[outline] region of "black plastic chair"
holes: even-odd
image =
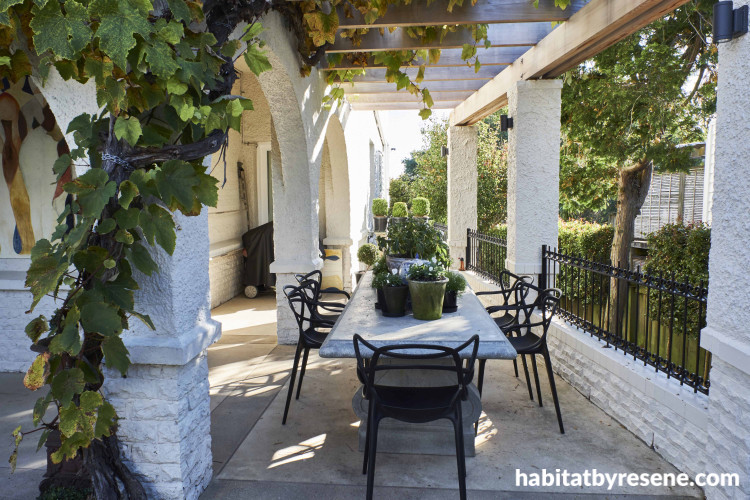
[[[501,295],[503,299],[503,305],[486,306],[485,310],[493,317],[493,319],[499,328],[516,324],[518,320],[517,316],[519,309],[516,305],[524,302],[531,289],[522,285],[531,285],[533,278],[530,276],[520,276],[505,270],[500,273],[500,290],[476,292],[476,296]],[[528,378],[528,370],[525,356],[521,356],[524,367],[527,380]],[[518,368],[516,359],[514,359],[513,364],[515,376],[518,377]],[[480,373],[483,373],[484,365],[485,360],[480,360]],[[497,313],[503,313],[497,317],[492,315]],[[481,395],[481,386],[478,387]]]
[[[462,500],[466,498],[466,474],[461,401],[466,399],[467,389],[472,380],[479,342],[479,338],[476,334],[458,348],[451,348],[444,346],[417,344],[376,347],[354,334],[354,345],[357,361],[357,374],[364,386],[363,394],[369,401],[368,417],[363,465],[363,474],[367,473],[367,499],[372,500],[374,485],[374,472],[379,422],[385,417],[411,423],[426,423],[441,419],[448,419],[453,423],[455,437],[460,496]],[[385,385],[376,380],[376,376],[380,379],[386,371],[421,370],[439,372],[455,372],[456,384],[432,387],[406,387]],[[464,367],[460,354],[471,346],[471,352]],[[371,352],[373,356],[368,360],[364,359],[363,350]],[[421,354],[409,354],[406,350],[419,350]],[[383,364],[382,359],[391,359],[394,364]],[[438,364],[449,359],[453,364]],[[428,361],[424,364],[414,363],[414,361]]]
[[[539,407],[543,407],[539,377],[536,361],[536,355],[541,354],[544,359],[554,403],[560,431],[564,435],[564,429],[549,352],[546,339],[551,321],[557,311],[562,293],[559,289],[551,289],[541,290],[531,285],[524,285],[529,286],[537,292],[537,296],[533,302],[528,305],[524,303],[519,305],[519,316],[522,315],[517,324],[504,327],[503,330],[516,351],[521,356],[530,355],[532,364]],[[484,366],[484,360],[480,360],[478,388],[483,384]],[[531,400],[533,400],[533,395],[529,375],[524,361],[527,384]],[[532,322],[532,315],[535,311],[541,317],[540,321]],[[533,329],[541,326],[542,332],[541,336],[534,333]]]
[[[316,303],[313,313],[320,319],[336,322],[346,304],[334,302],[321,301],[322,293],[342,295],[345,296],[347,301],[350,299],[350,294],[343,290],[331,287],[325,289],[321,289],[322,279],[322,272],[319,270],[315,270],[306,274],[296,274],[295,279],[300,283],[311,281],[308,288],[309,292],[308,295],[311,300]]]
[[[334,324],[334,322],[317,317],[313,312],[318,305],[309,297],[313,280],[303,281],[300,286],[287,285],[283,289],[298,325],[299,335],[283,417],[282,426],[286,423],[292,395],[294,389],[297,370],[300,360],[300,356],[304,351],[295,400],[299,399],[302,383],[305,373],[310,349],[319,349],[325,340]]]

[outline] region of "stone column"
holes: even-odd
[[[136,292],[136,309],[150,315],[156,327],[154,332],[134,318],[129,319],[130,329],[123,335],[132,363],[126,378],[114,370],[107,370],[104,391],[118,412],[118,435],[121,441],[124,461],[137,474],[147,490],[149,498],[162,499],[184,498],[196,500],[212,478],[209,383],[206,350],[220,335],[220,324],[210,319],[210,306],[208,264],[209,248],[207,208],[198,217],[186,217],[176,213],[177,233],[176,249],[171,257],[160,249],[152,248],[152,255],[159,266],[159,272],[149,277],[136,273],[141,289]]]
[[[447,237],[453,267],[458,268],[460,258],[466,258],[466,234],[468,228],[477,229],[477,128],[473,126],[449,126],[448,131],[448,147],[449,151],[447,169],[447,221],[448,233]]]
[[[559,152],[560,148],[561,80],[518,81],[508,92],[508,116],[513,119],[513,126],[509,131],[508,180],[508,192],[507,269],[514,273],[524,275],[537,275],[541,272],[541,245],[557,246],[559,199]],[[538,275],[533,281],[538,284]]]
[[[714,194],[713,199],[711,245],[709,262],[710,278],[707,311],[707,327],[702,330],[701,345],[712,354],[710,377],[707,456],[708,472],[737,473],[740,477],[740,487],[705,487],[705,493],[709,499],[737,499],[750,497],[750,432],[745,420],[750,411],[750,357],[750,310],[746,306],[750,301],[750,276],[744,268],[750,257],[750,227],[746,215],[750,210],[750,131],[747,124],[747,111],[750,107],[750,87],[747,76],[750,72],[750,35],[745,35],[719,46],[719,61],[720,75],[717,92]],[[734,1],[734,8],[750,4],[750,0]]]

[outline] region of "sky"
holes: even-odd
[[[381,111],[380,114],[387,142],[392,150],[390,151],[389,174],[390,178],[395,178],[402,174],[404,169],[402,160],[409,157],[411,152],[422,147],[422,137],[420,131],[424,122],[418,115],[418,110],[405,110],[401,111]],[[447,118],[451,110],[433,110],[433,117]]]

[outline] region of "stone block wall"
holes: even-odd
[[[44,315],[49,319],[54,308],[54,303],[52,299],[47,297],[43,298],[32,314],[26,314],[32,300],[32,296],[28,290],[18,289],[20,290],[0,290],[0,324],[2,328],[0,332],[0,372],[25,372],[37,355],[30,350],[31,341],[26,335],[24,330],[29,321],[40,314]]]
[[[109,400],[115,407],[119,416],[118,430],[125,462],[138,477],[147,490],[148,499],[196,499],[209,483],[212,475],[210,425],[210,406],[207,358],[205,352],[183,365],[131,365],[127,378],[121,377],[118,371],[107,370],[104,390]]]
[[[238,249],[219,256],[212,257],[209,262],[209,272],[211,299],[211,308],[214,308],[228,301],[242,292],[244,288],[242,282],[243,262],[242,249]]]

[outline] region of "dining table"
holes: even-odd
[[[372,272],[366,272],[318,352],[322,358],[356,358],[353,340],[355,333],[376,347],[391,345],[418,344],[439,345],[457,348],[474,335],[479,335],[478,359],[490,359],[507,360],[515,359],[518,354],[468,284],[464,293],[459,296],[457,312],[444,313],[440,319],[428,321],[416,319],[409,313],[402,317],[386,317],[376,308],[377,292],[372,287]],[[445,420],[427,424],[413,424],[386,419],[381,425],[378,441],[378,451],[395,453],[454,454],[455,448],[451,424]],[[478,421],[482,411],[481,396],[472,382],[462,408],[464,441],[467,456],[475,456],[475,432],[474,423]],[[359,448],[364,451],[368,405],[360,385],[353,396],[352,405],[355,413],[359,419]],[[442,385],[440,380],[416,380],[419,385]],[[415,385],[415,375],[410,373],[408,381],[403,381],[403,385],[411,386]],[[440,377],[433,371],[424,371],[423,378]],[[466,349],[461,353],[468,358],[471,354],[470,349]],[[398,385],[400,381],[388,381],[392,385]],[[372,353],[363,352],[364,358]]]

